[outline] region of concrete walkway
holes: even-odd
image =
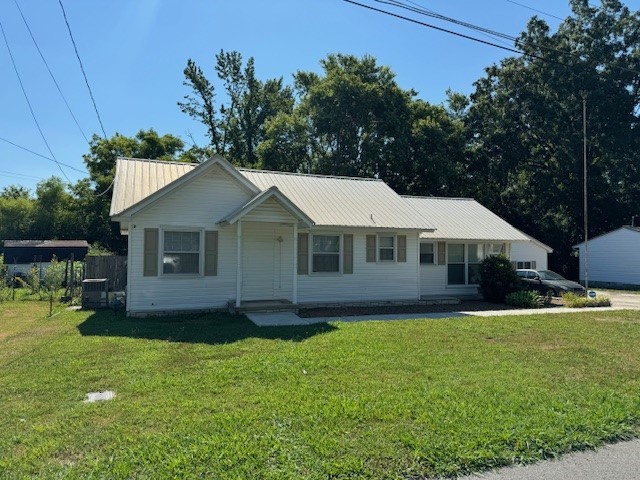
[[[565,455],[556,460],[539,462],[532,465],[508,467],[496,471],[457,478],[460,480],[573,480],[640,480],[640,439],[635,440],[604,446],[594,451],[576,452]]]
[[[317,323],[337,322],[376,321],[401,320],[424,319],[436,319],[473,316],[480,317],[505,316],[510,315],[551,314],[558,314],[575,312],[598,311],[610,311],[626,309],[640,309],[640,295],[638,295],[638,305],[632,305],[590,308],[566,308],[560,307],[533,309],[496,310],[484,311],[461,311],[426,313],[409,313],[393,314],[365,315],[338,317],[324,317],[302,318],[292,312],[245,313],[247,317],[258,326],[263,327],[309,325]]]

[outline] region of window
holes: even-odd
[[[465,244],[448,244],[448,284],[453,285],[465,285]]]
[[[200,232],[188,231],[164,231],[163,256],[163,274],[196,274],[200,273]]]
[[[484,244],[467,244],[468,253],[467,276],[467,284],[480,284],[480,265],[484,257]]]
[[[420,264],[435,265],[434,243],[420,243]]]
[[[312,272],[317,273],[340,273],[340,235],[314,235],[312,249]]]
[[[534,261],[517,261],[516,264],[516,268],[519,269],[536,269],[536,262]]]
[[[502,243],[497,244],[493,243],[495,244],[487,244],[486,247],[486,255],[489,256],[494,255],[505,254],[506,252],[506,244]]]
[[[378,257],[380,261],[395,261],[395,236],[382,236],[382,235],[378,237],[379,252]]]
[[[447,251],[448,285],[474,285],[479,284],[480,278],[480,269],[481,263],[485,257],[485,252],[491,248],[482,244],[477,244],[448,244]]]

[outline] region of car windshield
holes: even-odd
[[[552,271],[551,271],[545,270],[547,271],[540,271],[538,272],[541,280],[566,280],[562,276]]]

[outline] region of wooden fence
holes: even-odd
[[[108,278],[109,282],[109,291],[116,291],[124,290],[127,282],[127,256],[85,256],[85,268],[84,279]]]

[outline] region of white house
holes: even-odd
[[[640,286],[640,227],[624,226],[588,240],[588,278],[590,286]],[[585,245],[583,241],[573,247],[579,251],[579,278],[582,283],[585,279]]]
[[[477,293],[477,278],[480,264],[487,255],[502,253],[510,258],[514,268],[536,268],[542,270],[547,270],[547,255],[553,251],[550,247],[526,235],[474,200],[467,198],[405,197],[404,198],[411,210],[430,220],[436,227],[436,231],[425,231],[420,233],[420,289],[422,296],[435,295],[472,295]]]
[[[381,180],[263,171],[235,168],[220,156],[215,156],[200,165],[173,162],[120,158],[117,162],[110,216],[128,237],[127,311],[131,316],[159,312],[224,308],[231,301],[238,307],[253,301],[281,300],[296,305],[322,303],[379,301],[415,301],[427,295],[458,295],[476,293],[475,276],[478,263],[488,254],[503,252],[510,256],[515,245],[523,246],[516,261],[532,261],[540,245],[474,201],[467,199],[433,199],[400,196]]]

